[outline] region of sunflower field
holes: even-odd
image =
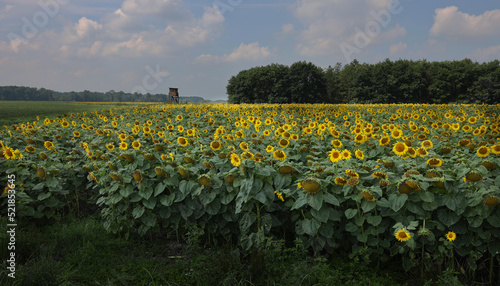
[[[1,131],[0,171],[3,185],[7,185],[7,174],[16,175],[16,208],[19,221],[54,221],[71,212],[78,213],[83,205],[93,205],[103,218],[105,228],[110,232],[124,234],[131,233],[178,232],[191,224],[205,229],[205,239],[211,243],[233,243],[246,250],[258,247],[268,236],[289,241],[299,239],[314,252],[346,253],[372,261],[384,262],[395,257],[402,258],[404,269],[421,268],[423,272],[459,263],[459,269],[470,273],[489,270],[490,276],[500,263],[500,135],[500,105],[275,105],[186,104],[127,106],[87,113],[68,114],[5,127]],[[5,187],[2,197],[2,217],[6,209],[9,187]]]

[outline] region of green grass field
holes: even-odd
[[[96,110],[115,108],[117,106],[123,105],[129,103],[99,103],[77,102],[66,102],[44,101],[0,101],[0,105],[2,109],[0,116],[0,126],[20,123],[24,123],[30,121],[35,121],[38,115],[42,120],[47,117],[52,119],[58,116],[62,116],[64,114],[88,112]]]

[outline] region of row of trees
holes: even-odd
[[[94,92],[86,90],[78,92],[73,91],[69,92],[60,92],[42,88],[37,88],[17,86],[0,86],[0,100],[19,100],[42,101],[66,101],[89,102],[165,102],[169,99],[167,94],[154,94],[126,93],[122,91]],[[204,99],[200,97],[182,97],[180,101],[199,102],[204,102]]]
[[[429,62],[425,60],[400,60],[394,61],[387,60],[374,64],[360,63],[356,60],[344,66],[340,63],[323,69],[309,62],[296,62],[289,66],[278,64],[272,64],[241,71],[237,75],[230,78],[227,86],[228,102],[233,103],[389,103],[486,103],[491,104],[500,102],[500,62],[496,60],[485,63],[477,63],[467,59],[455,61]]]

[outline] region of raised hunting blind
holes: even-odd
[[[169,88],[169,92],[168,101],[171,102],[179,103],[179,95],[178,88]]]

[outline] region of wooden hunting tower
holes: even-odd
[[[179,95],[178,88],[169,88],[169,94],[168,101],[171,102],[179,103]]]

